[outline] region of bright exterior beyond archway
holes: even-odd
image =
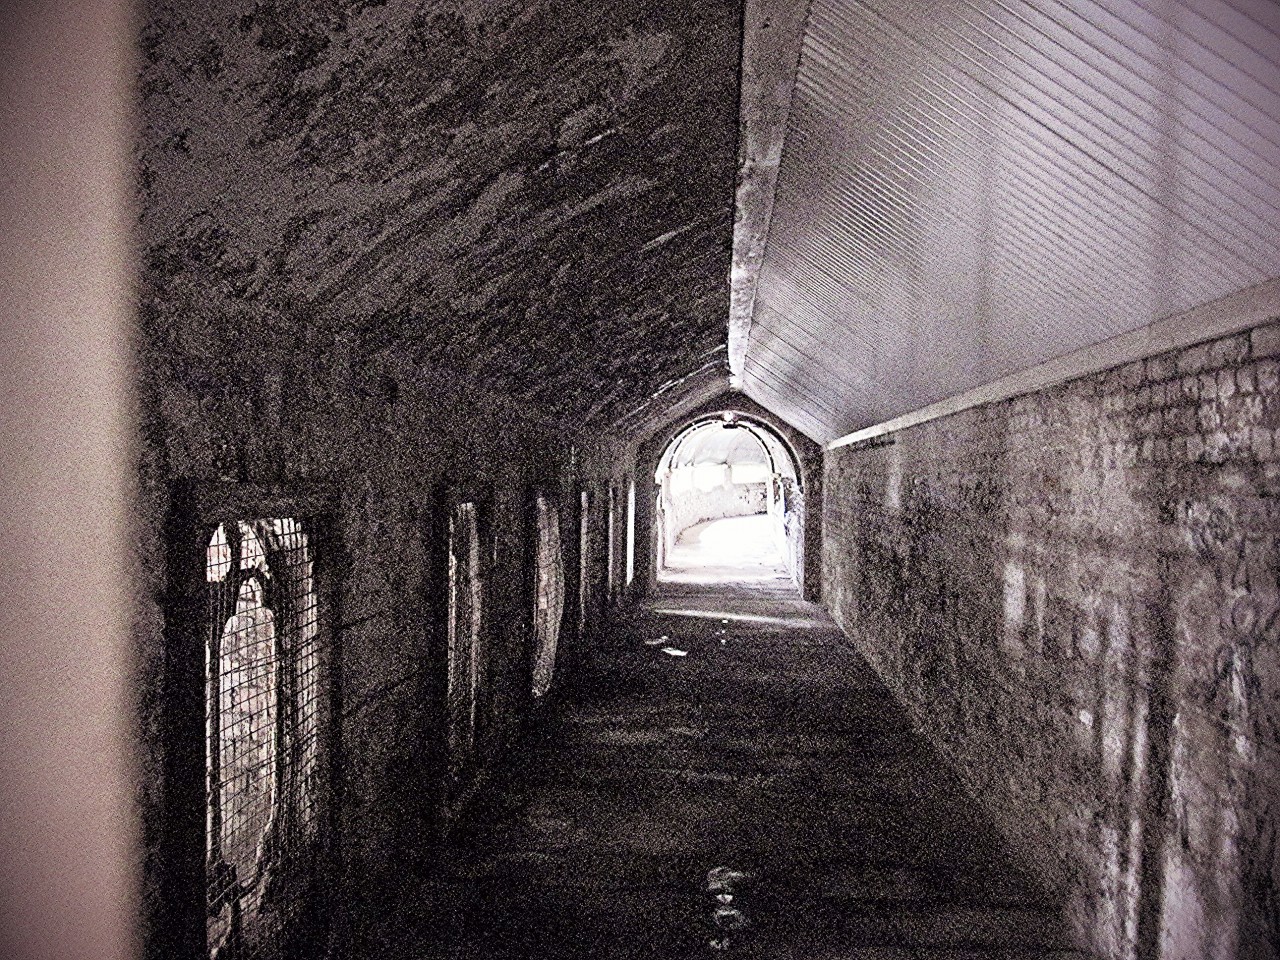
[[[796,464],[789,450],[772,431],[744,418],[729,414],[694,422],[674,438],[661,456],[656,473],[655,554],[658,582],[748,582],[793,587],[799,584],[803,565],[804,500]]]

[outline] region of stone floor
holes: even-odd
[[[828,960],[851,958],[1072,957],[1051,906],[1010,863],[982,819],[873,673],[820,610],[787,590],[668,585],[661,598],[631,615],[597,651],[563,703],[547,717],[506,778],[459,832],[439,867],[449,910],[442,923],[395,932],[383,954],[400,958],[631,958],[756,957]]]

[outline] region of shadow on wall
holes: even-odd
[[[1243,334],[917,426],[876,447],[844,447],[827,454],[824,506],[824,591],[835,616],[914,712],[1050,886],[1060,888],[1083,947],[1116,958],[1280,958],[1280,748],[1280,517],[1274,508],[1276,451],[1262,420],[1280,413],[1277,362]]]

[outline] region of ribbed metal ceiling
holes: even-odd
[[[745,392],[821,442],[889,419],[1020,369],[1280,275],[1280,5],[1268,0],[914,0],[812,0],[764,262],[760,271],[743,375]]]

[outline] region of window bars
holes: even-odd
[[[533,672],[532,694],[536,698],[544,696],[550,689],[553,677],[564,603],[564,575],[558,508],[543,496],[537,496],[536,502],[537,542],[536,562],[535,635],[536,645]]]
[[[448,569],[448,673],[447,677],[448,741],[451,767],[456,771],[467,766],[473,757],[476,745],[482,634],[482,590],[480,564],[481,552],[476,503],[471,502],[455,503],[450,515]]]
[[[311,539],[299,519],[280,518],[227,521],[217,527],[206,547],[207,617],[206,674],[206,943],[210,960],[275,960],[305,953],[316,934],[321,841],[321,781],[322,647],[329,641],[321,620]]]
[[[581,635],[586,629],[591,596],[590,591],[590,493],[585,489],[580,491],[579,516],[579,572],[578,595],[578,631]]]

